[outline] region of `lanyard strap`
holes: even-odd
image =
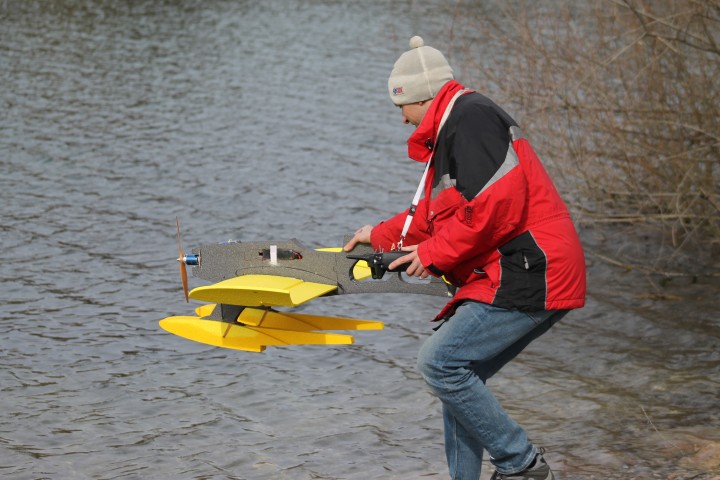
[[[403,247],[403,242],[411,224],[422,194],[432,159],[432,157],[427,163],[413,200],[410,208],[406,217],[403,229],[399,240],[397,244],[397,249],[399,250]]]
[[[434,157],[435,152],[434,145],[431,157],[428,161],[412,202],[408,211],[400,238],[397,244],[398,251],[402,248],[404,240],[411,224],[422,194],[426,181],[429,169]],[[441,119],[437,132],[439,133],[447,119],[456,100],[462,95],[474,91],[469,89],[464,89],[459,91],[452,97],[445,110]]]

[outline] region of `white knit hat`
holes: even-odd
[[[429,46],[425,46],[422,38],[414,35],[409,42],[411,49],[401,55],[395,63],[388,81],[389,94],[394,104],[403,105],[426,100],[433,98],[446,82],[454,78],[452,69],[441,52]]]

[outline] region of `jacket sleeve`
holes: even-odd
[[[434,274],[441,275],[467,260],[499,247],[516,235],[516,230],[526,214],[527,182],[516,153],[510,141],[507,125],[487,107],[481,106],[472,110],[464,112],[447,138],[447,153],[457,176],[456,186],[458,199],[454,204],[454,210],[429,239],[419,245],[418,254],[424,266]],[[452,193],[443,191],[440,196]]]
[[[420,244],[418,248],[418,254],[424,267],[437,276],[441,276],[463,262],[503,245],[517,234],[516,229],[521,220],[524,209],[527,187],[524,177],[518,166],[513,171],[507,174],[501,181],[494,184],[484,192],[471,201],[456,209],[453,214],[433,236]]]
[[[379,251],[388,251],[397,246],[409,209],[404,211],[385,221],[381,222],[374,227],[371,233],[371,244],[374,250]],[[425,217],[427,206],[425,199],[421,199],[419,203],[411,225],[404,241],[404,245],[416,245],[429,238],[427,231],[427,221]]]

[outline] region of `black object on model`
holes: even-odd
[[[398,268],[391,270],[389,269],[389,265],[394,261],[399,258],[409,254],[411,252],[399,251],[389,251],[387,252],[378,252],[362,255],[347,255],[347,259],[361,260],[365,260],[370,268],[372,277],[374,279],[381,279],[387,271],[396,272],[401,272],[406,270],[410,263],[401,264]]]

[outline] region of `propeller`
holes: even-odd
[[[182,250],[180,233],[179,220],[176,215],[177,236],[178,242],[179,256],[177,260],[180,264],[180,272],[182,283],[184,295],[187,303],[189,302],[188,289],[188,278],[186,268],[186,258]]]

